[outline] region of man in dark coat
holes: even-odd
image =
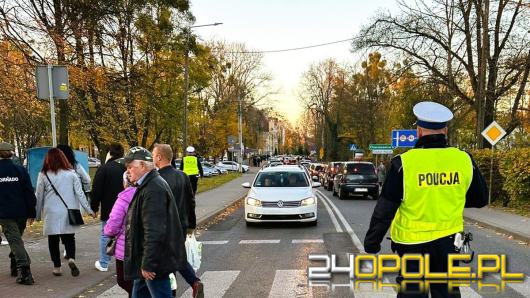
[[[196,227],[195,200],[194,193],[188,176],[182,171],[174,169],[171,165],[171,161],[173,156],[173,152],[169,144],[156,144],[153,150],[153,157],[154,163],[157,168],[159,173],[168,184],[176,201],[183,230],[183,232],[191,234]],[[187,261],[185,269],[178,271],[192,288],[192,298],[204,297],[203,284],[196,275],[192,266]]]
[[[124,149],[122,145],[117,143],[114,143],[109,146],[108,159],[105,164],[98,169],[95,175],[91,195],[91,207],[93,211],[97,213],[101,204],[101,213],[100,217],[101,221],[101,231],[99,244],[100,252],[100,258],[95,263],[95,268],[103,272],[108,271],[108,265],[111,259],[111,257],[106,254],[106,245],[108,241],[108,237],[104,235],[103,231],[110,213],[119,193],[123,190],[123,174],[125,171],[125,166],[121,163],[117,162],[119,158],[123,157]]]
[[[26,227],[27,222],[31,225],[36,216],[36,199],[28,173],[22,166],[14,164],[12,160],[14,147],[11,144],[3,142],[0,145],[0,224],[10,246],[11,252],[9,256],[11,260],[11,276],[17,276],[16,282],[20,284],[32,285],[34,282],[30,269],[30,259],[24,246],[22,235]]]
[[[126,219],[126,237],[124,267],[124,279],[129,280],[134,280],[133,297],[171,297],[171,290],[169,278],[169,274],[185,268],[186,264],[186,256],[184,235],[175,201],[167,183],[158,173],[154,167],[152,155],[149,151],[141,147],[134,147],[129,150],[124,159],[127,167],[127,172],[131,181],[137,186],[137,190],[129,207]]]

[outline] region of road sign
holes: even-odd
[[[350,151],[354,151],[358,149],[357,148],[355,144],[351,144],[349,148]]]
[[[376,150],[371,150],[372,152],[372,154],[377,155],[388,155],[393,154],[393,150],[392,149],[388,150],[380,149],[374,149]]]
[[[493,121],[490,125],[483,130],[481,134],[482,134],[487,141],[493,146],[505,136],[506,134],[505,130],[495,121]]]
[[[236,136],[230,135],[227,137],[227,141],[230,146],[233,147],[236,142],[237,138]]]
[[[390,144],[370,144],[369,146],[369,150],[392,150],[393,148],[394,147]]]
[[[37,98],[42,99],[50,99],[50,92],[52,90],[52,95],[54,99],[68,99],[69,95],[69,84],[68,71],[66,66],[62,66],[58,65],[51,66],[51,81],[49,75],[48,66],[46,65],[36,66]],[[50,81],[53,88],[50,90]]]
[[[392,133],[392,147],[396,148],[401,147],[414,147],[417,140],[417,131],[415,130],[393,130]]]

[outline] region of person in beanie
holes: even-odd
[[[125,166],[117,159],[123,158],[124,150],[122,144],[114,143],[109,146],[109,150],[108,154],[110,157],[105,164],[98,168],[95,175],[91,195],[91,207],[94,212],[100,211],[101,227],[101,232],[99,244],[100,252],[100,258],[96,261],[94,265],[96,269],[102,272],[108,271],[108,265],[111,259],[106,253],[106,244],[109,239],[103,232],[111,211],[119,193],[123,190],[123,183],[122,178],[125,171]]]
[[[25,248],[22,238],[27,223],[31,226],[36,216],[36,198],[32,187],[30,178],[26,170],[21,166],[14,164],[12,160],[14,147],[8,143],[2,142],[0,145],[0,225],[12,251],[9,255],[11,262],[11,276],[16,277],[16,283],[27,285],[32,285],[34,281],[30,268],[31,260]]]
[[[129,179],[137,188],[128,210],[126,219],[124,269],[124,280],[134,280],[132,297],[172,297],[169,274],[185,268],[187,260],[185,246],[185,237],[181,224],[177,207],[169,186],[155,168],[151,153],[143,147],[134,147],[129,150],[124,158]]]

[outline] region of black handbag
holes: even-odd
[[[106,244],[106,254],[109,256],[114,256],[115,254],[115,252],[117,240],[118,237],[114,236],[115,237],[110,237],[107,243]]]
[[[81,213],[79,209],[69,209],[67,205],[60,194],[58,192],[48,176],[46,172],[45,174],[46,176],[55,193],[57,194],[65,206],[67,210],[68,217],[70,225],[76,226],[83,225],[84,223]]]

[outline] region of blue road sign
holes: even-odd
[[[38,176],[43,166],[45,156],[51,147],[39,147],[37,148],[32,148],[27,151],[27,167],[33,187],[35,188],[36,186]],[[87,173],[89,173],[88,158],[88,154],[85,152],[74,150],[76,161],[83,167]]]
[[[393,130],[392,133],[392,145],[394,148],[401,147],[414,147],[417,140],[417,131],[415,130]]]
[[[357,148],[355,144],[351,144],[349,148],[350,151],[354,151],[358,149]]]

